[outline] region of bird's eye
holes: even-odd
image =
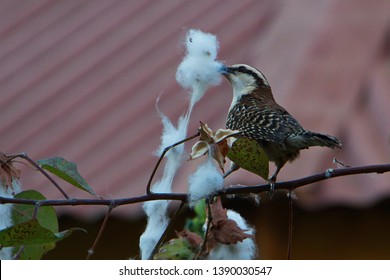
[[[245,70],[247,69],[243,66],[240,66],[238,69],[238,71],[243,72],[247,71]]]

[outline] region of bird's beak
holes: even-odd
[[[232,71],[228,66],[224,65],[222,65],[219,70],[220,73],[224,75],[227,79],[229,79],[229,75],[233,72]]]

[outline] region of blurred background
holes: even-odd
[[[318,147],[303,151],[299,159],[283,168],[278,178],[284,181],[322,172],[328,168],[339,168],[331,161],[335,157],[349,166],[390,163],[390,2],[362,0],[339,1],[335,0],[250,0],[150,1],[0,0],[0,151],[9,154],[25,152],[35,160],[58,155],[76,163],[80,172],[99,195],[108,199],[143,195],[148,180],[157,158],[153,154],[159,145],[162,126],[155,108],[156,100],[160,96],[159,108],[175,122],[187,110],[188,94],[175,82],[176,69],[184,54],[184,36],[188,29],[196,28],[216,35],[220,43],[219,59],[228,64],[245,63],[260,69],[266,76],[273,90],[275,99],[308,129],[337,136],[344,143],[341,152]],[[371,174],[338,178],[304,187],[296,191],[293,253],[291,257],[299,259],[390,259],[390,242],[387,235],[390,230],[390,174]],[[227,200],[225,205],[237,210],[257,228],[256,236],[260,249],[259,258],[282,259],[287,255],[288,202],[285,193],[279,193],[271,200],[265,195],[259,207],[245,199]],[[120,259],[138,256],[138,239],[146,224],[140,204],[116,208],[93,258],[102,259]],[[92,244],[105,212],[105,207],[79,206],[75,207],[57,207],[61,229],[78,226],[88,230],[88,234],[76,233],[48,254],[45,258],[70,259],[84,258]],[[230,86],[224,80],[221,85],[211,89],[195,107],[190,123],[188,135],[195,133],[200,121],[207,122],[212,129],[223,128],[232,96]],[[59,199],[63,196],[29,166],[19,165],[22,170],[23,189],[37,189],[50,199]],[[173,191],[186,192],[187,177],[200,162],[185,162],[174,182]],[[260,184],[263,180],[240,169],[226,180],[226,184]],[[92,198],[87,194],[61,183],[68,195],[77,198]]]

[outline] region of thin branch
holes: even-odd
[[[102,224],[97,235],[95,240],[92,246],[88,251],[88,256],[87,254],[86,260],[89,260],[94,253],[97,245],[100,240],[106,226],[111,213],[115,207],[112,203],[109,208],[106,214]]]
[[[66,206],[89,205],[104,205],[109,206],[113,204],[117,206],[132,204],[148,201],[157,200],[177,200],[186,203],[187,201],[187,194],[183,193],[151,193],[142,196],[116,199],[80,199],[52,200],[17,199],[13,198],[0,197],[0,204],[12,203],[17,204],[37,205],[38,201],[40,206]],[[376,173],[380,174],[390,172],[390,164],[385,164],[381,165],[373,165],[339,169],[328,169],[327,171],[306,177],[294,180],[276,183],[275,184],[275,190],[289,189],[293,190],[300,187],[337,177],[360,174]],[[215,196],[221,196],[235,194],[259,193],[269,191],[271,185],[266,184],[251,186],[233,186],[223,189],[215,194]]]
[[[37,203],[35,205],[32,217],[32,219],[36,219],[38,214],[38,212],[41,206],[41,201],[37,201]]]
[[[329,169],[324,172],[301,178],[289,181],[275,183],[275,190],[285,190],[294,189],[314,183],[337,177],[350,175],[365,174],[373,173],[382,174],[390,171],[390,164],[384,164],[380,165],[372,165],[356,167],[337,169]],[[225,189],[224,193],[227,194],[254,193],[259,193],[269,191],[271,185],[267,184],[261,184],[263,185],[247,186],[235,186]]]
[[[288,240],[287,255],[287,259],[290,260],[291,260],[292,245],[293,239],[293,217],[294,219],[293,212],[294,209],[293,204],[293,192],[291,189],[288,191],[289,209],[289,214],[288,233]]]
[[[40,206],[68,206],[91,205],[96,205],[109,206],[112,204],[116,204],[117,206],[126,205],[149,201],[158,200],[177,200],[185,202],[187,201],[187,194],[175,193],[152,193],[152,194],[135,197],[124,198],[116,199],[73,199],[75,198],[64,200],[43,200],[23,199],[19,199],[3,197],[0,197],[0,204],[4,204],[8,203],[34,205],[38,202],[40,202]]]
[[[148,194],[152,194],[151,190],[150,190],[152,182],[156,172],[157,172],[158,168],[164,157],[167,152],[171,149],[177,146],[193,139],[199,136],[201,132],[197,132],[197,133],[191,136],[173,144],[165,148],[164,148],[163,152],[159,158],[156,164],[148,181],[146,189],[146,193]]]
[[[203,241],[200,249],[196,255],[195,259],[198,260],[202,254],[203,255],[206,251],[207,243],[211,225],[212,225],[212,218],[213,220],[211,206],[213,199],[214,201],[214,195],[212,198],[208,199],[206,199],[207,210],[207,221],[206,228]]]

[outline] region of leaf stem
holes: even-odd
[[[32,165],[49,180],[62,194],[66,199],[70,199],[70,198],[65,192],[51,176],[42,168],[33,160],[25,153],[23,153],[19,154],[10,156],[11,159],[19,157],[25,160],[31,164]]]

